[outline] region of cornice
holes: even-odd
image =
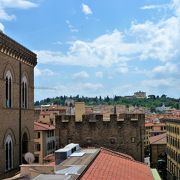
[[[0,31],[0,52],[5,54],[9,56],[22,62],[32,66],[36,66],[37,62],[37,55],[17,42],[6,35]]]

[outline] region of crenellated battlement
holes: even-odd
[[[124,113],[122,114],[111,114],[108,116],[104,116],[103,114],[99,114],[91,113],[93,114],[88,114],[82,115],[82,120],[77,120],[75,117],[75,115],[59,115],[55,118],[58,119],[62,122],[65,123],[67,123],[72,120],[76,122],[79,122],[80,123],[84,121],[96,123],[98,121],[108,122],[115,121],[119,122],[130,121],[138,121],[140,119],[145,117],[145,115],[143,114]]]
[[[0,32],[0,52],[5,54],[15,59],[23,62],[32,66],[35,66],[37,63],[37,58],[36,54],[26,48],[12,39],[6,35],[4,33]]]

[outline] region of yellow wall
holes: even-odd
[[[169,120],[166,124],[167,132],[167,155],[167,168],[170,173],[174,175],[179,179],[180,179],[180,123],[173,122],[169,122]]]
[[[49,154],[53,152],[54,152],[55,148],[54,146],[54,150],[49,150],[48,152],[47,146],[48,142],[53,141],[55,142],[55,133],[54,131],[54,136],[49,137],[47,136],[48,132],[48,129],[47,131],[45,130],[43,131],[35,131],[35,135],[34,142],[36,144],[36,143],[40,144],[40,151],[37,151],[36,146],[36,145],[35,146],[35,150],[34,152],[35,156],[39,156],[39,163],[42,164],[43,162],[43,158]],[[36,133],[40,133],[40,138],[37,137]]]

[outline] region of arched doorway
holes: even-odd
[[[24,158],[24,156],[28,151],[28,137],[26,131],[23,135],[22,140],[22,163],[26,163],[25,164],[27,163]]]

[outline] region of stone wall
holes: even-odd
[[[70,116],[66,115],[66,116],[61,115],[56,117],[56,137],[58,137],[58,141],[57,143],[59,148],[63,147],[67,144],[72,142],[75,143],[79,143],[81,147],[104,147],[130,155],[135,159],[139,161],[144,161],[144,145],[143,141],[144,137],[144,124],[145,114],[122,114],[118,115],[118,116],[114,114],[110,115],[109,121],[103,119],[103,115],[97,114],[92,114],[90,115],[83,115],[83,119],[82,122],[75,122],[75,116]]]

